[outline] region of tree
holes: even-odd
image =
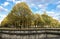
[[[44,14],[41,15],[44,21],[45,21],[44,26],[46,27],[50,27],[50,25],[52,21],[53,18],[47,15],[45,11]]]
[[[53,28],[59,27],[59,23],[58,20],[54,19],[53,19],[51,23],[51,27],[55,27]]]
[[[32,17],[31,17],[32,16],[32,13],[30,9],[25,2],[22,2],[15,5],[15,6],[12,8],[11,12],[8,15],[6,19],[8,20],[8,22],[7,21],[8,25],[12,25],[16,27],[20,26],[20,27],[27,27],[27,26],[29,27],[29,26],[31,26],[31,22],[32,22]],[[5,20],[4,20],[5,21]],[[6,23],[6,22],[5,23]]]
[[[52,27],[50,28],[55,27],[60,27],[60,22],[58,20],[54,19],[50,16],[46,14],[46,11],[43,11],[45,12],[41,15],[32,13],[32,12],[28,6],[25,2],[23,2],[16,4],[12,9],[10,13],[9,11],[9,15],[8,13],[7,18],[6,16],[2,22],[1,21],[1,26],[8,27],[17,27],[24,28],[37,27],[47,27],[45,26],[50,27]]]
[[[35,25],[37,27],[43,27],[44,25],[44,21],[41,15],[37,14],[35,14],[34,26]]]

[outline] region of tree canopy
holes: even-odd
[[[60,24],[58,20],[54,19],[50,16],[47,15],[45,11],[44,13],[40,15],[41,14],[35,14],[33,13],[25,2],[21,2],[21,3],[16,4],[9,13],[6,18],[3,18],[5,19],[1,22],[1,26],[6,27],[17,27],[24,28],[37,27],[51,27],[49,28],[56,27],[60,27]]]

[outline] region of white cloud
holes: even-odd
[[[57,5],[57,8],[60,8],[60,5]]]
[[[17,1],[15,2],[16,4],[21,2],[22,1]]]
[[[8,0],[6,1],[15,2],[15,0],[14,0]]]
[[[41,9],[39,10],[45,11],[47,7],[48,4],[47,3],[45,4],[40,4],[37,6]]]
[[[6,12],[9,11],[1,6],[0,7],[0,12],[4,11]]]
[[[60,1],[59,1],[57,2],[56,3],[56,4],[60,4]]]
[[[39,10],[39,11],[34,12],[36,13],[43,14],[43,12]]]
[[[27,3],[28,1],[28,4],[30,0],[29,1],[27,0],[16,0],[14,1],[15,3],[26,2]]]
[[[26,0],[8,0],[6,1],[12,2],[17,4],[18,3],[22,2],[26,2]]]
[[[38,7],[43,8],[45,6],[41,4],[39,5],[38,6]]]
[[[47,15],[48,13],[49,15],[54,16],[55,12],[51,11],[47,11]]]
[[[47,13],[48,15],[54,17],[52,18],[56,19],[60,21],[60,13],[56,13],[52,11],[47,11]]]
[[[35,8],[34,9],[38,10],[38,8],[36,4],[32,3],[27,5],[31,8]]]
[[[36,5],[32,3],[32,4],[29,5],[32,7],[36,6]]]
[[[9,5],[9,2],[4,2],[4,3],[0,5],[5,6]]]
[[[17,3],[25,1],[26,0],[7,0],[7,1],[15,3]]]
[[[27,0],[21,0],[19,1],[25,2],[29,1]]]

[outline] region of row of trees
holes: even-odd
[[[46,13],[45,11],[42,15],[38,14],[34,14],[27,5],[26,3],[22,2],[23,3],[19,3],[14,6],[11,11],[7,16],[6,18],[3,18],[5,19],[1,22],[1,26],[4,27],[18,27],[23,28],[36,27],[60,27],[60,24],[58,20],[54,19],[46,14]]]

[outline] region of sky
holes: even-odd
[[[60,22],[60,0],[0,0],[0,24],[1,22],[9,13],[12,9],[15,4],[22,2],[26,2],[27,4],[30,8],[33,13],[37,13],[42,14],[45,10],[46,12],[49,16],[51,16],[55,19],[59,20]]]

